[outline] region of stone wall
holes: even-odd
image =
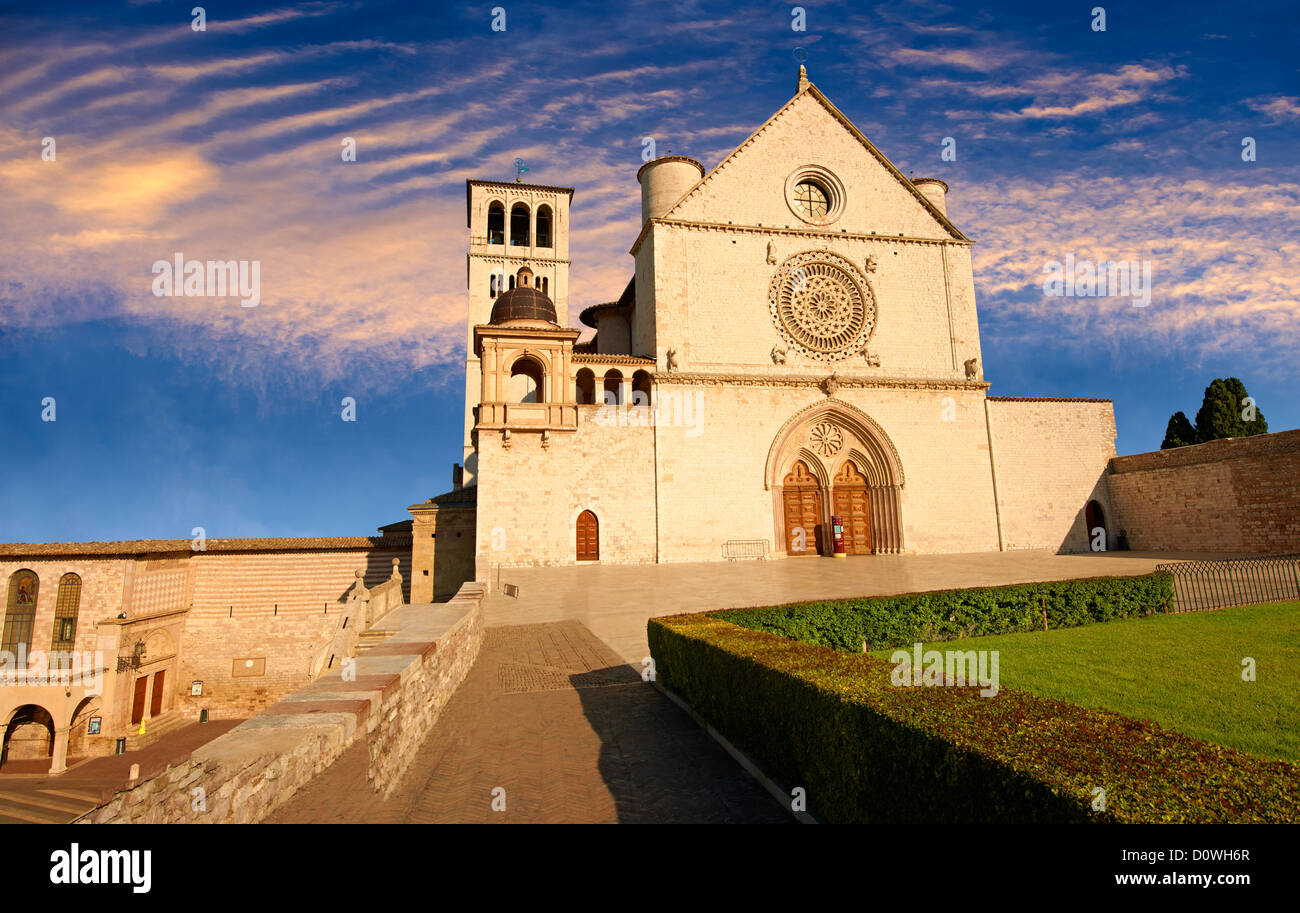
[[[370,785],[378,791],[391,791],[448,699],[473,664],[481,642],[483,587],[467,583],[448,604],[404,606],[391,612],[376,628],[392,632],[386,641],[282,701],[193,752],[188,760],[117,794],[110,801],[77,819],[77,823],[256,823],[290,799],[296,791],[329,766],[358,738],[365,738],[370,749]]]
[[[208,709],[211,719],[243,719],[310,682],[311,663],[320,649],[331,639],[357,569],[365,569],[365,585],[375,587],[387,580],[392,570],[391,559],[398,556],[403,579],[410,580],[409,549],[392,549],[224,554],[219,552],[198,553],[191,561],[194,566],[193,603],[186,622],[179,674],[183,687],[177,691],[177,707],[189,717],[197,718],[201,709]],[[203,681],[203,695],[190,696],[191,681]]]
[[[451,501],[439,503],[434,499],[409,507],[412,517],[410,602],[431,602],[444,600],[454,595],[463,583],[475,579],[476,486],[466,489],[459,489],[441,497]]]
[[[1113,458],[1109,463],[1107,482],[1115,509],[1117,527],[1126,530],[1132,549],[1167,551],[1272,554],[1300,552],[1300,429]]]
[[[257,540],[243,548],[237,540],[209,540],[207,551],[191,552],[188,540],[147,540],[131,543],[64,543],[0,545],[0,585],[19,569],[34,570],[39,579],[32,649],[49,651],[59,581],[67,573],[80,575],[81,587],[74,650],[80,653],[100,651],[108,667],[138,639],[148,641],[144,665],[129,674],[108,673],[103,697],[83,706],[64,700],[63,689],[0,685],[0,728],[17,708],[29,702],[43,707],[55,717],[56,730],[68,727],[76,710],[77,726],[70,739],[73,756],[109,754],[116,738],[127,735],[129,749],[138,746],[137,727],[129,726],[133,679],[166,669],[162,710],[195,720],[205,708],[213,719],[245,719],[310,682],[313,659],[333,636],[358,569],[364,569],[367,587],[378,586],[390,577],[394,557],[405,580],[410,580],[410,547],[401,539],[357,538],[341,540]],[[99,734],[87,734],[84,718],[103,716]],[[118,647],[118,628],[125,625],[130,638]],[[190,695],[193,681],[203,682],[201,695]],[[167,627],[167,637],[152,636],[159,627]]]
[[[38,575],[37,607],[33,632],[32,648],[48,651],[51,645],[55,607],[59,582],[65,574],[76,573],[81,579],[79,614],[74,650],[79,651],[93,651],[96,647],[95,620],[116,616],[123,608],[124,585],[133,560],[122,558],[97,558],[81,556],[57,557],[36,557],[0,556],[0,582],[7,598],[8,582],[12,574],[21,569],[31,570]]]
[[[543,447],[540,433],[514,432],[508,449],[503,444],[501,432],[480,431],[477,542],[477,567],[480,580],[487,580],[496,566],[534,566],[576,563],[576,519],[583,510],[590,510],[598,516],[600,562],[605,563],[653,563],[655,559],[654,494],[654,428],[598,424],[599,406],[581,406],[578,411],[578,427],[575,433],[552,432],[549,444]]]
[[[1088,501],[1097,499],[1108,519],[1109,548],[1115,547],[1115,527],[1105,482],[1106,462],[1115,455],[1116,428],[1111,400],[999,397],[988,397],[986,402],[1003,549],[1049,548],[1061,551],[1088,551],[1089,547],[1084,511]]]

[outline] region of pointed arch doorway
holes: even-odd
[[[770,447],[765,468],[764,487],[772,492],[775,540],[784,542],[788,555],[811,554],[828,554],[831,516],[844,518],[847,554],[898,554],[904,552],[902,506],[905,478],[897,450],[883,428],[867,414],[847,402],[831,398],[802,409],[789,418],[775,436]],[[794,534],[801,526],[805,531],[806,551],[799,552]],[[815,515],[815,538],[807,539],[807,531]]]
[[[784,511],[784,524],[787,554],[793,556],[808,556],[820,554],[822,541],[822,499],[819,483],[802,460],[797,460],[783,480],[782,495]]]
[[[868,555],[872,553],[870,497],[866,478],[860,473],[852,460],[847,460],[835,476],[833,482],[833,514],[842,518],[845,550],[847,555]]]

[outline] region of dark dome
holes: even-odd
[[[511,320],[522,319],[531,319],[542,320],[552,323],[557,323],[557,315],[554,305],[548,297],[536,289],[529,287],[517,287],[501,294],[492,308],[490,323],[496,324]]]
[[[558,325],[556,310],[552,301],[532,284],[532,271],[525,267],[519,270],[514,288],[500,294],[493,306],[490,318],[490,324],[498,324],[514,320],[539,320]]]

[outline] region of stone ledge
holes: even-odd
[[[348,682],[337,668],[191,753],[188,760],[117,794],[107,802],[76,819],[76,823],[254,823],[266,817],[364,735],[371,752],[370,778],[375,790],[389,792],[399,780],[408,761],[477,656],[481,641],[483,585],[467,582],[449,603],[399,606],[373,628],[390,632],[395,639],[386,655],[374,655],[379,648],[357,657]]]
[[[1237,438],[1230,438],[1175,448],[1110,458],[1108,470],[1111,475],[1156,469],[1166,469],[1203,463],[1300,452],[1300,430],[1291,430]]]

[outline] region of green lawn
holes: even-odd
[[[1001,635],[925,644],[926,649],[998,649],[1000,687],[1020,689],[1093,708],[1102,708],[1154,722],[1189,735],[1243,750],[1259,757],[1300,760],[1300,601],[1108,622],[1046,632]],[[1256,682],[1242,682],[1242,658],[1256,659]],[[888,659],[893,649],[873,652]]]

